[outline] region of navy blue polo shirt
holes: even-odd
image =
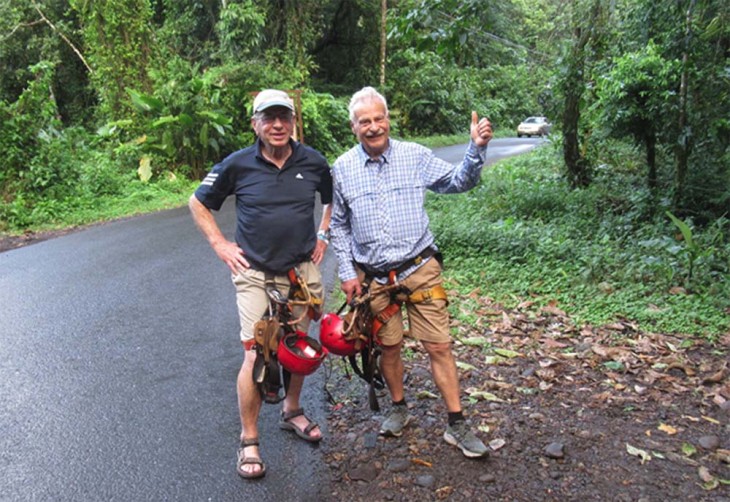
[[[292,154],[280,170],[261,155],[260,142],[231,154],[213,168],[195,192],[197,199],[210,210],[219,210],[228,195],[235,195],[237,216],[236,241],[253,267],[259,270],[281,273],[310,258],[316,244],[316,234],[314,218],[315,192],[319,192],[322,204],[329,204],[332,200],[332,180],[330,168],[326,159],[314,149],[291,140]]]

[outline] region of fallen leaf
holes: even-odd
[[[700,420],[699,418],[687,415],[682,415],[682,419],[683,418],[687,419],[693,422],[699,422]]]
[[[664,424],[663,423],[658,426],[658,430],[662,431],[669,435],[674,435],[678,432],[676,428],[670,425]]]
[[[431,468],[432,467],[432,463],[418,458],[412,458],[411,461],[413,464],[420,465]]]
[[[719,383],[725,378],[726,372],[726,368],[722,368],[714,374],[707,377],[702,380],[702,383],[706,385],[713,383]]]
[[[692,444],[688,443],[684,442],[686,443],[683,443],[681,448],[683,453],[686,457],[690,457],[695,454],[697,450]]]
[[[489,425],[485,425],[487,424],[478,426],[478,430],[484,433],[488,433],[490,432],[490,428]]]
[[[456,364],[457,368],[458,368],[464,371],[469,371],[476,370],[476,367],[468,363],[463,362],[461,361],[457,361]]]
[[[504,439],[498,438],[500,439],[495,439],[489,442],[489,445],[492,450],[496,451],[500,449],[506,445],[506,441]]]
[[[642,465],[646,462],[651,460],[651,455],[647,452],[643,450],[636,448],[626,442],[626,447],[627,451],[630,455],[639,457]]]
[[[542,342],[544,346],[548,348],[563,348],[568,347],[566,343],[559,342],[551,338],[546,337],[541,339],[541,344]]]
[[[419,399],[436,399],[439,397],[433,393],[427,390],[420,390],[415,396]]]
[[[498,364],[503,361],[505,361],[505,359],[499,356],[489,355],[485,357],[485,364],[490,365]]]
[[[719,421],[711,417],[705,416],[703,414],[702,418],[707,421],[714,424],[719,425],[721,425]]]
[[[483,347],[489,345],[490,343],[488,339],[484,337],[480,336],[472,337],[459,340],[461,343],[468,346],[478,346]]]
[[[726,464],[730,464],[730,450],[723,449],[719,449],[715,451],[715,454],[720,461],[725,463]]]
[[[499,402],[504,403],[505,401],[494,394],[489,392],[483,391],[473,388],[468,388],[464,390],[471,398],[480,399],[486,401]]]
[[[624,364],[619,361],[608,361],[603,363],[603,367],[604,366],[609,369],[616,371],[620,371],[624,369]]]
[[[437,499],[441,500],[445,500],[446,499],[450,496],[454,489],[452,486],[444,486],[442,487],[437,489],[435,492]]]
[[[701,480],[706,483],[714,479],[714,477],[710,472],[705,466],[700,466],[698,470],[698,474]]]
[[[511,358],[519,357],[520,355],[519,353],[508,349],[494,348],[494,352],[502,357]]]

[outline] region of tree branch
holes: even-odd
[[[20,23],[13,28],[9,34],[3,37],[3,39],[7,39],[11,37],[18,29],[26,27],[31,27],[37,24],[39,24],[43,23],[43,22],[42,18],[41,20],[34,21],[27,23]]]
[[[94,72],[80,52],[68,38],[56,28],[54,24],[48,19],[40,9],[35,0],[31,0],[34,8],[38,12],[41,17],[41,20],[44,22],[66,42],[69,46],[76,54],[80,59],[86,68],[91,75]]]

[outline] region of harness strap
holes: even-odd
[[[294,267],[287,272],[291,287],[289,293],[289,298],[303,301],[309,303],[307,314],[310,319],[314,320],[318,320],[321,315],[321,307],[323,303],[323,299],[311,295],[309,288],[296,267]]]
[[[442,261],[439,252],[432,247],[427,247],[414,257],[400,264],[389,271],[376,270],[364,264],[358,263],[355,264],[369,276],[379,278],[384,278],[388,276],[394,270],[396,275],[399,275],[414,265],[419,265],[425,260],[435,255],[440,263]]]
[[[444,300],[449,301],[445,290],[442,285],[437,285],[431,288],[418,290],[409,295],[408,300],[409,303],[417,303],[430,302],[434,300]]]

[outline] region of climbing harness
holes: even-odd
[[[446,292],[440,284],[431,288],[412,291],[397,281],[398,274],[415,264],[420,264],[424,259],[435,255],[440,262],[440,255],[430,248],[418,256],[385,274],[380,274],[361,266],[366,275],[361,285],[361,294],[353,298],[349,303],[345,302],[336,314],[327,314],[323,317],[320,338],[321,342],[330,352],[347,358],[355,374],[367,382],[369,386],[368,394],[370,409],[376,412],[380,410],[377,398],[377,391],[382,390],[385,385],[380,368],[380,357],[382,353],[381,342],[378,336],[381,329],[399,312],[404,303],[417,303],[430,302],[438,299],[447,300]],[[378,295],[389,294],[390,302],[385,308],[376,313],[372,312],[371,303],[373,295]],[[373,292],[372,284],[375,277],[387,276],[387,283]],[[350,310],[343,316],[339,316],[348,305]]]
[[[254,324],[254,338],[257,355],[252,376],[265,403],[278,403],[286,397],[292,373],[306,375],[313,373],[319,367],[326,356],[327,352],[316,340],[295,328],[307,316],[315,320],[320,317],[322,300],[312,295],[307,285],[296,268],[292,268],[287,274],[290,282],[289,294],[286,298],[276,287],[273,274],[265,274],[264,286],[268,300],[268,310],[261,319]],[[295,317],[294,310],[297,306],[302,309],[301,315]]]

